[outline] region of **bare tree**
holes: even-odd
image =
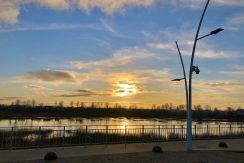
[[[33,99],[31,102],[33,108],[34,106],[35,108],[36,103],[37,102]]]
[[[80,104],[78,100],[76,103],[76,107],[78,108]]]
[[[80,103],[81,108],[85,108],[85,103],[83,102]]]
[[[60,101],[59,103],[59,107],[63,107],[63,101]]]
[[[153,104],[152,107],[153,110],[157,108],[156,104]]]
[[[91,102],[91,108],[96,108],[95,102]]]
[[[18,98],[15,102],[15,105],[19,106],[21,103],[21,102]]]
[[[71,108],[72,107],[74,106],[74,102],[72,100],[70,103]]]
[[[107,101],[105,104],[105,108],[108,109],[109,107],[109,103]]]

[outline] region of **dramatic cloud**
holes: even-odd
[[[73,84],[78,84],[88,78],[85,75],[82,77],[78,74],[75,72],[62,71],[44,70],[39,70],[41,71],[33,72],[32,72],[25,76],[17,77],[18,80],[23,81],[32,81],[40,83],[60,84],[68,83]]]

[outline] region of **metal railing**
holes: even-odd
[[[12,127],[0,127],[0,149],[8,149],[31,148],[49,147],[58,146],[86,145],[104,144],[139,143],[153,142],[166,141],[171,141],[186,140],[186,126],[182,125],[172,125],[162,126],[164,125],[150,126],[146,125],[136,126],[99,125],[100,126],[90,125],[84,126],[34,126]],[[195,125],[192,127],[193,139],[208,139],[231,138],[244,138],[244,127],[243,123],[238,125]]]

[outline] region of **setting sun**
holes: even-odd
[[[118,84],[118,88],[119,87],[116,91],[116,96],[118,96],[122,97],[134,94],[136,94],[137,90],[135,85],[133,85],[124,83],[122,84]]]

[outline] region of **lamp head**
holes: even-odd
[[[217,29],[216,29],[210,32],[211,36],[213,34],[216,34],[224,30],[225,29],[219,28]]]
[[[199,70],[198,66],[192,66],[192,73],[193,71],[197,74],[201,73],[200,72],[200,68]]]
[[[178,79],[173,79],[170,81],[180,81],[186,78],[176,78]]]

